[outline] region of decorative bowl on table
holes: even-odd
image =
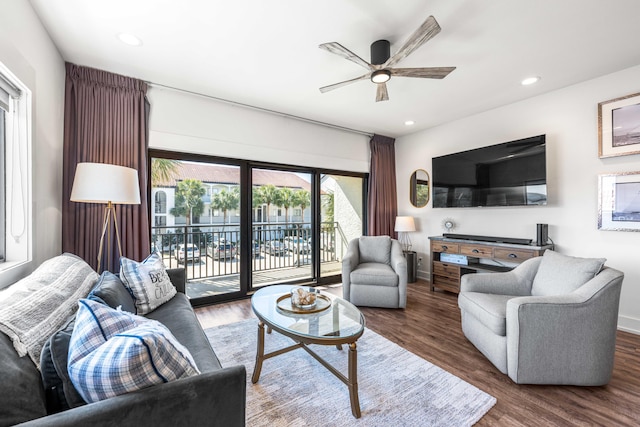
[[[298,287],[291,290],[291,302],[292,306],[304,310],[308,310],[312,309],[316,307],[316,301],[317,297],[316,292],[314,289],[305,290],[305,289]]]

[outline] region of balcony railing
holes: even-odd
[[[240,247],[240,233],[238,224],[216,225],[204,225],[152,227],[152,250],[160,253],[167,268],[185,267],[188,280],[204,279],[238,275],[240,270],[239,258],[250,254],[253,273],[265,272],[310,266],[312,261],[312,238],[311,223],[264,223],[252,225],[252,248]],[[338,263],[346,249],[346,244],[338,223],[322,223],[320,237],[320,264]],[[188,250],[179,253],[180,246],[186,246]]]

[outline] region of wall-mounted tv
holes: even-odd
[[[432,163],[433,208],[454,207],[518,206],[529,205],[547,205],[546,168],[546,135],[540,135],[528,138],[480,148],[433,158]]]

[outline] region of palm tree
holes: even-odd
[[[269,184],[258,187],[256,190],[262,203],[267,204],[267,208],[266,217],[268,223],[269,221],[270,208],[271,204],[279,205],[279,192],[277,188],[272,184]]]
[[[238,209],[240,201],[240,196],[239,187],[235,186],[229,191],[223,189],[218,193],[214,195],[212,202],[212,207],[223,211],[223,228],[226,223],[227,215],[228,211]]]
[[[330,192],[322,195],[322,201],[323,223],[334,223],[334,193]]]
[[[151,182],[152,186],[156,186],[161,183],[167,183],[177,172],[180,166],[180,161],[171,159],[159,158],[152,158],[151,163]]]
[[[293,191],[289,188],[280,188],[279,191],[279,201],[281,206],[285,208],[285,222],[289,222],[289,210],[291,206],[295,205],[295,199]]]
[[[295,205],[300,206],[301,210],[302,220],[304,223],[304,212],[306,208],[310,206],[311,203],[310,192],[306,190],[298,190],[294,193]]]
[[[206,193],[206,189],[200,180],[186,179],[177,184],[175,192],[175,207],[171,209],[170,213],[175,216],[185,216],[187,231],[189,230],[193,216],[200,216],[204,210],[204,203],[202,198]]]

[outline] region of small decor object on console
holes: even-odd
[[[455,229],[456,225],[452,218],[445,218],[442,223],[443,228],[449,232],[453,231]]]
[[[599,157],[602,158],[636,154],[640,154],[640,93],[633,94],[602,102],[598,104]]]

